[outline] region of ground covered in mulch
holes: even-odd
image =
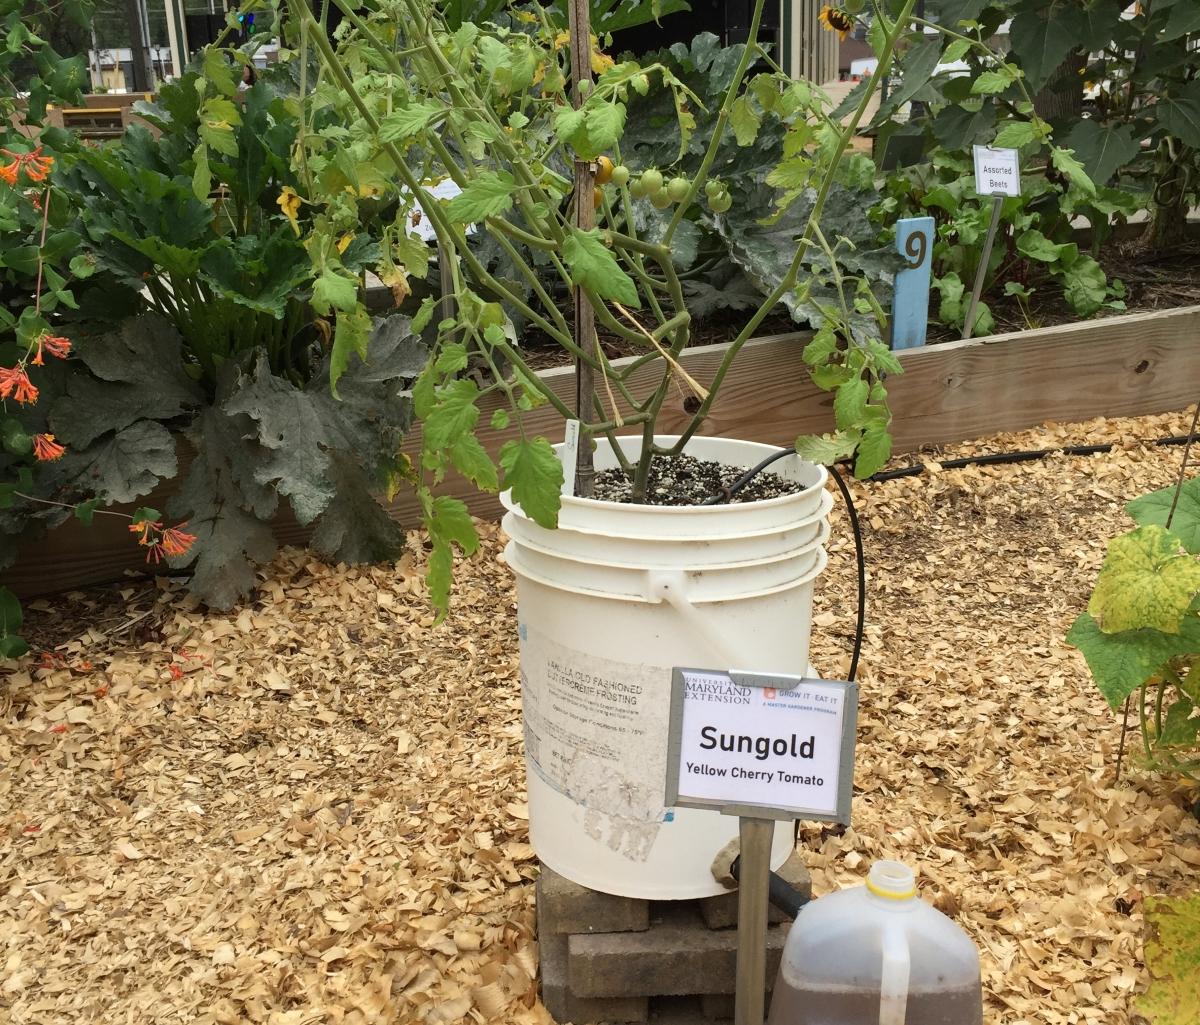
[[[90,592],[35,606],[28,616],[43,662],[0,669],[0,1019],[24,1025],[264,1022],[273,1025],[484,1022],[549,1023],[537,997],[532,881],[538,869],[527,841],[513,593],[492,527],[481,552],[461,569],[454,613],[437,627],[422,597],[420,538],[400,565],[350,570],[328,567],[293,549],[271,565],[256,605],[227,615],[202,612],[181,591]],[[1114,454],[935,472],[855,489],[867,532],[870,583],[853,829],[805,827],[801,839],[818,894],[861,881],[873,857],[900,857],[921,870],[923,895],[963,924],[982,949],[989,1023],[1128,1023],[1145,974],[1141,959],[1144,896],[1195,891],[1200,850],[1194,791],[1135,766],[1114,786],[1112,767],[1120,730],[1063,636],[1088,595],[1108,537],[1126,528],[1125,499],[1169,483],[1181,452],[1141,442],[1187,430],[1184,414],[1028,431],[949,448],[944,455],[1116,440]],[[843,673],[855,609],[852,546],[839,512],[816,614],[814,663],[829,675]]]

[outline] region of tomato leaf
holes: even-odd
[[[542,436],[531,440],[515,439],[506,442],[500,450],[499,459],[504,472],[504,488],[511,489],[513,498],[530,518],[543,527],[550,528],[557,526],[564,477],[562,465],[549,442]]]
[[[506,212],[513,206],[513,194],[516,187],[514,178],[510,173],[486,171],[469,182],[462,192],[447,203],[445,209],[450,219],[457,223],[467,224]]]
[[[583,230],[572,226],[570,235],[564,241],[562,251],[563,258],[570,269],[572,283],[591,289],[602,298],[614,300],[628,306],[636,307],[640,305],[638,293],[632,278],[622,269],[613,255],[603,244],[599,229]]]

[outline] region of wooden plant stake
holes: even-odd
[[[577,109],[586,99],[587,89],[581,90],[581,83],[592,84],[589,0],[570,0],[569,13],[570,54],[572,82],[572,102]],[[595,226],[594,204],[595,174],[593,162],[576,159],[574,163],[574,205],[573,222],[580,230],[587,231]],[[572,288],[574,311],[574,331],[577,344],[590,360],[596,353],[595,315],[587,296],[579,286]],[[584,429],[581,434],[575,473],[574,492],[579,498],[592,496],[595,472],[590,434]],[[576,410],[581,427],[590,422],[594,397],[594,373],[591,365],[582,359],[576,358]]]

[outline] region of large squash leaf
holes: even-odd
[[[1171,634],[1180,633],[1183,618],[1200,589],[1200,562],[1182,549],[1179,539],[1161,527],[1150,524],[1111,540],[1088,610],[1106,634],[1148,628]]]

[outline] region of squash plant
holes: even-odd
[[[1083,652],[1100,692],[1114,711],[1132,697],[1137,711],[1145,758],[1150,766],[1200,779],[1200,570],[1200,477],[1134,499],[1126,508],[1138,528],[1112,540],[1086,612],[1078,616],[1066,639]]]
[[[290,4],[290,43],[303,66],[315,50],[324,76],[314,98],[342,114],[334,131],[313,131],[298,149],[297,165],[335,145],[351,143],[366,164],[397,179],[407,207],[430,223],[446,256],[458,308],[436,324],[433,354],[414,390],[415,410],[424,422],[422,458],[411,474],[433,542],[430,590],[441,605],[446,600],[454,544],[469,552],[477,542],[464,505],[433,490],[451,467],[486,489],[510,488],[528,515],[548,527],[556,524],[563,473],[549,441],[523,432],[503,446],[497,468],[476,437],[482,397],[497,392],[509,401],[492,425],[508,425],[536,403],[549,402],[565,419],[578,416],[534,375],[520,349],[508,309],[548,337],[594,374],[597,385],[580,412],[586,439],[636,429],[643,441],[636,458],[618,457],[632,479],[634,501],[643,500],[652,460],[677,454],[704,423],[731,365],[763,319],[779,302],[813,306],[821,326],[802,354],[817,384],[833,393],[834,431],[797,440],[799,452],[822,463],[852,457],[860,477],[874,472],[890,455],[885,377],[900,367],[881,340],[883,312],[832,212],[834,190],[874,171],[846,150],[899,43],[924,39],[912,20],[913,2],[871,5],[872,41],[880,65],[848,118],[834,118],[820,90],[782,75],[757,37],[766,0],[753,4],[749,36],[718,95],[699,95],[666,62],[615,60],[593,39],[587,49],[594,78],[570,79],[571,34],[554,9],[534,3],[516,4],[503,24],[449,24],[430,0],[382,0],[368,9],[335,0],[345,19],[332,42],[305,3]],[[701,385],[682,372],[677,358],[690,341],[692,318],[676,259],[702,218],[731,228],[736,207],[742,228],[777,261],[763,297],[729,346],[711,382]],[[653,83],[669,93],[680,149],[635,175],[626,164],[630,111]],[[752,145],[765,125],[782,135],[781,155],[766,174],[770,191],[743,198],[731,189],[717,160],[731,135],[742,148]],[[643,353],[621,370],[577,336],[558,296],[576,287],[603,328]],[[677,443],[656,441],[658,415],[676,384],[694,391],[694,413]],[[572,195],[580,164],[599,172],[595,227],[582,227],[570,204],[592,198]],[[504,252],[503,271],[477,258],[470,233],[483,231]],[[662,375],[649,397],[638,400],[630,390],[630,374],[649,364]],[[301,178],[306,202],[326,202],[318,180]],[[430,190],[448,178],[459,193],[443,202]],[[489,371],[484,381],[462,373],[474,359]],[[542,285],[543,267],[558,280],[557,292]]]
[[[11,286],[9,336],[1,340],[0,395],[5,401],[6,450],[0,457],[0,567],[14,560],[18,543],[73,515],[88,520],[114,504],[136,503],[162,481],[182,477],[164,515],[151,508],[125,514],[152,562],[190,570],[193,592],[213,607],[230,607],[256,587],[255,567],[271,557],[277,547],[269,522],[285,501],[301,523],[314,526],[313,547],[332,560],[356,562],[396,556],[404,535],[376,500],[402,465],[398,447],[412,415],[409,391],[428,351],[403,317],[372,318],[360,302],[364,271],[377,265],[384,206],[331,234],[328,252],[312,247],[313,217],[296,200],[289,157],[299,126],[296,91],[268,77],[239,96],[228,52],[213,48],[203,58],[203,75],[192,71],[137,111],[155,130],[133,125],[120,141],[86,148],[65,139],[37,215],[18,176],[16,188],[0,183],[0,212],[9,205],[21,215],[0,240],[0,270],[30,260],[36,274],[2,275]],[[57,268],[69,254],[69,270],[94,288],[77,302]],[[358,303],[355,315],[329,318],[331,290]]]

